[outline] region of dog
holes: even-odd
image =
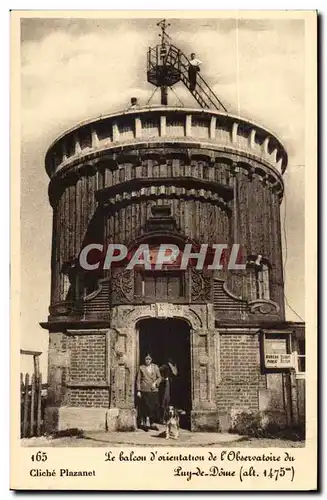
[[[182,410],[178,410],[173,406],[169,406],[166,411],[165,419],[166,427],[166,439],[178,439],[179,435],[179,418],[180,414],[184,414],[186,413]]]

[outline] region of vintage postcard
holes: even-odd
[[[308,11],[12,11],[11,16],[12,181],[11,488],[31,490],[317,490],[317,469],[317,311],[316,292],[317,212],[317,12]]]

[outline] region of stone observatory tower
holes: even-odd
[[[45,425],[49,431],[72,428],[114,430],[134,430],[137,424],[136,374],[145,354],[150,351],[154,362],[160,366],[173,356],[178,368],[176,383],[178,405],[185,413],[181,418],[181,426],[190,430],[226,431],[240,411],[261,411],[284,422],[298,419],[298,402],[291,383],[295,375],[293,350],[297,349],[297,328],[285,321],[280,216],[280,203],[283,196],[283,174],[287,165],[287,154],[280,140],[270,131],[247,120],[229,114],[204,80],[198,74],[195,88],[190,84],[188,72],[190,62],[182,52],[170,43],[163,23],[161,44],[148,50],[148,80],[161,89],[161,106],[133,107],[128,110],[80,123],[56,139],[47,152],[45,162],[50,181],[49,197],[53,212],[50,315],[42,326],[49,330],[48,397]],[[109,269],[95,263],[111,244],[125,245],[130,253],[146,243],[154,257],[161,243],[175,245],[182,251],[188,243],[195,249],[204,244],[240,245],[244,265],[239,269],[200,269],[190,264],[186,269],[173,265],[128,268],[125,259]],[[169,107],[168,88],[180,80],[192,93],[199,108]],[[89,269],[81,266],[81,253],[90,244],[94,249],[88,257]]]

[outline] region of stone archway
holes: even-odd
[[[137,368],[144,363],[145,356],[150,353],[154,363],[160,367],[166,364],[170,358],[176,366],[177,370],[176,376],[172,378],[170,385],[169,383],[170,404],[184,411],[180,418],[180,427],[186,429],[190,429],[192,402],[192,386],[191,345],[191,330],[190,325],[187,321],[177,318],[151,318],[138,321],[136,325],[136,346],[135,355]],[[162,402],[163,396],[163,391],[165,384],[160,384],[159,389],[159,401]],[[135,406],[139,407],[139,399],[135,398]],[[162,410],[159,416],[163,417]]]
[[[123,305],[112,308],[110,336],[111,368],[111,396],[110,407],[129,410],[135,422],[135,380],[137,367],[136,356],[137,338],[136,323],[144,319],[154,318],[161,319],[173,318],[185,321],[190,325],[192,394],[192,417],[191,428],[195,430],[201,428],[208,430],[218,430],[218,425],[216,415],[215,388],[216,372],[218,368],[216,364],[216,343],[214,325],[214,317],[211,304],[187,305],[164,303],[157,303],[146,305]],[[215,422],[211,426],[210,422]]]
[[[167,303],[154,303],[154,304],[134,306],[125,306],[125,305],[114,307],[112,311],[111,327],[116,328],[134,328],[135,323],[141,319],[154,318],[172,318],[181,319],[187,321],[192,329],[195,330],[205,327],[207,324],[207,314],[208,314],[206,305],[196,305],[192,306]]]

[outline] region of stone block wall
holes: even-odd
[[[65,405],[74,407],[78,407],[109,408],[109,388],[68,388],[65,397]]]
[[[49,375],[48,406],[63,406],[105,408],[109,408],[110,384],[110,358],[108,348],[108,337],[105,330],[87,331],[76,330],[62,333],[51,333],[49,345]]]
[[[231,420],[234,414],[240,411],[259,411],[259,391],[266,387],[265,375],[262,375],[260,369],[260,350],[258,334],[245,333],[239,334],[230,333],[224,334],[220,334],[219,343],[219,353],[220,375],[216,392],[218,414],[219,414],[221,430],[226,430],[230,426]]]
[[[106,380],[106,339],[105,335],[94,335],[80,335],[69,337],[70,359],[70,379],[72,380],[89,382],[104,381]]]

